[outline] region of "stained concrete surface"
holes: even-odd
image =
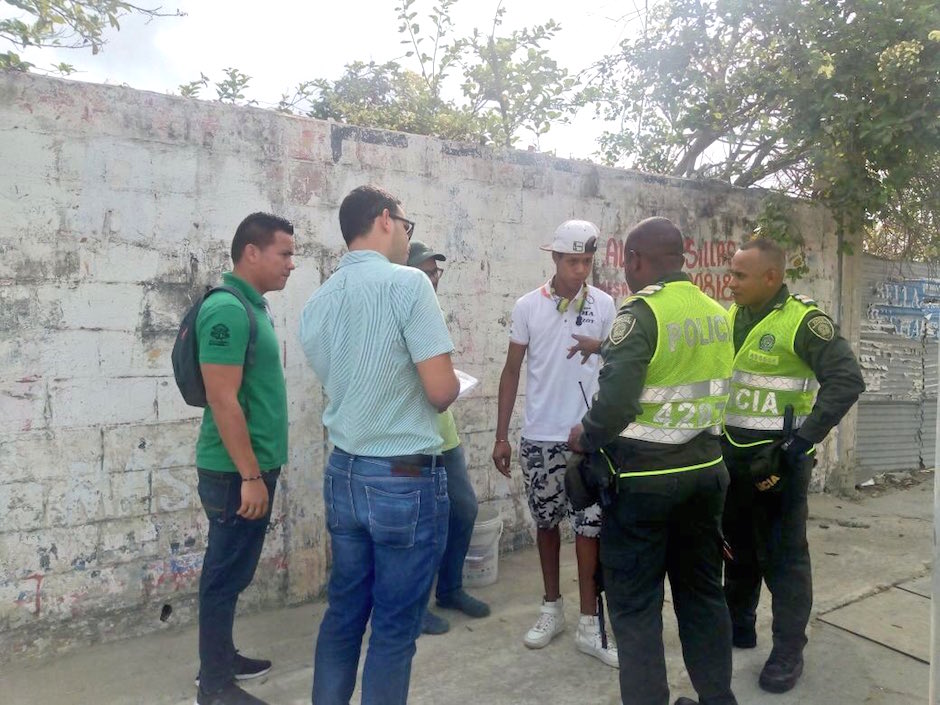
[[[923,662],[929,665],[930,619],[930,599],[898,588],[892,588],[820,616],[819,620]]]
[[[500,582],[473,592],[491,603],[494,614],[483,621],[445,613],[453,625],[448,635],[420,638],[414,664],[410,702],[414,705],[544,705],[615,705],[620,702],[616,671],[576,651],[572,642],[578,604],[573,545],[564,545],[562,573],[568,629],[542,651],[523,648],[521,637],[536,617],[541,586],[536,553],[531,549],[500,557]],[[931,555],[932,487],[928,481],[906,490],[852,500],[820,495],[811,497],[810,542],[813,551],[817,615],[851,604],[864,621],[866,599],[896,585],[927,576]],[[0,671],[0,699],[6,705],[46,704],[95,705],[187,705],[194,700],[196,637],[194,628],[169,628],[156,635],[88,648],[81,652],[48,661],[10,664]],[[734,688],[740,703],[791,705],[800,703],[906,705],[926,700],[929,666],[910,657],[815,618],[812,623],[804,676],[792,692],[782,695],[766,694],[757,687],[757,676],[770,648],[768,599],[765,594],[759,618],[759,645],[755,650],[734,652]],[[313,639],[325,604],[319,603],[243,616],[238,619],[237,644],[248,655],[267,655],[276,662],[271,674],[246,687],[273,705],[300,705],[309,701]],[[669,604],[665,605],[664,633],[672,698],[694,695],[681,658],[674,617]],[[870,620],[891,618],[872,610]]]

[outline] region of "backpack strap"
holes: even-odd
[[[215,292],[223,291],[229,293],[239,300],[245,309],[248,317],[249,327],[249,336],[246,350],[245,363],[246,366],[254,364],[254,356],[257,337],[257,324],[254,311],[252,306],[242,293],[236,288],[224,285],[207,288],[203,297],[203,301]]]

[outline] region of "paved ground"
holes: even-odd
[[[928,684],[923,625],[930,601],[917,587],[930,570],[932,522],[932,483],[924,483],[855,501],[823,496],[811,497],[810,541],[813,550],[817,618],[813,620],[805,674],[796,689],[785,695],[768,695],[757,688],[757,675],[769,651],[769,614],[762,604],[758,649],[734,652],[734,688],[741,704],[912,705],[926,701]],[[578,615],[573,546],[565,545],[562,575],[569,629],[543,651],[529,651],[520,640],[537,615],[540,587],[537,557],[532,549],[501,557],[499,583],[475,592],[493,605],[493,616],[482,621],[453,616],[450,634],[420,639],[414,666],[410,703],[417,705],[617,705],[620,701],[615,671],[573,649],[573,625]],[[46,662],[8,665],[0,673],[0,701],[6,705],[187,705],[193,702],[196,645],[194,628],[171,630],[149,637],[93,647]],[[324,606],[319,603],[242,617],[238,623],[237,643],[246,654],[271,656],[276,664],[269,676],[249,685],[251,691],[275,705],[309,704],[313,636]],[[672,697],[694,695],[683,667],[671,605],[666,604],[665,637]],[[889,588],[903,583],[912,589]]]

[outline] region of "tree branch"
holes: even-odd
[[[671,172],[672,176],[680,177],[693,175],[695,164],[699,157],[709,146],[715,142],[717,136],[710,128],[703,128],[697,132],[691,144],[686,150],[679,163],[675,166]]]

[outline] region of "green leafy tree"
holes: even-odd
[[[575,80],[551,58],[545,46],[561,29],[554,21],[498,36],[505,10],[498,5],[490,35],[475,31],[468,37],[457,37],[451,13],[457,0],[440,0],[422,17],[416,8],[418,0],[403,0],[395,9],[401,41],[406,50],[401,58],[383,63],[355,61],[347,65],[339,79],[317,78],[300,83],[291,93],[284,93],[276,109],[322,119],[331,119],[355,125],[403,131],[465,141],[511,146],[527,131],[537,138],[573,112],[572,95]],[[209,79],[202,73],[200,79],[178,87],[182,96],[197,97],[209,86]],[[226,94],[244,96],[240,90],[231,90]]]
[[[668,0],[653,12],[645,35],[625,41],[618,52],[598,63],[583,99],[594,102],[601,116],[617,121],[619,129],[605,133],[599,144],[605,161],[677,176],[720,179],[742,187],[761,185],[820,200],[832,209],[842,233],[861,233],[879,223],[896,233],[936,221],[936,201],[932,205],[923,184],[940,154],[940,31],[940,6],[933,0],[811,0],[790,3],[773,0]]]
[[[902,191],[890,197],[866,237],[864,245],[867,252],[884,258],[901,260],[940,261],[940,162],[940,158],[935,158],[916,174]]]
[[[106,42],[106,30],[120,30],[119,18],[133,14],[151,18],[183,15],[179,11],[165,12],[160,7],[149,8],[118,0],[0,0],[0,49],[7,45],[7,51],[0,51],[0,69],[26,71],[35,68],[32,63],[24,61],[14,50],[22,50],[31,47],[49,47],[75,49],[90,49],[96,55]],[[51,68],[60,73],[71,73],[75,68],[64,62]]]
[[[553,124],[565,120],[574,110],[571,94],[575,86],[575,79],[551,57],[545,46],[561,29],[559,24],[551,20],[541,25],[514,31],[507,36],[498,36],[497,31],[502,23],[505,10],[501,2],[496,11],[490,35],[484,35],[477,30],[462,44],[465,48],[463,93],[470,100],[472,113],[483,115],[486,137],[493,142],[512,147],[521,131],[531,132],[536,138],[548,131]]]
[[[441,98],[442,83],[446,79],[450,69],[460,57],[465,43],[454,36],[454,28],[450,12],[458,0],[442,0],[429,11],[427,18],[434,30],[432,36],[426,36],[422,33],[415,8],[416,0],[402,0],[402,4],[395,8],[399,24],[398,31],[402,38],[400,43],[407,47],[405,58],[413,57],[418,61],[419,72],[427,87],[430,97],[437,99]]]
[[[434,95],[425,76],[402,68],[396,61],[382,64],[355,62],[346,66],[344,74],[338,80],[316,79],[301,83],[290,96],[284,95],[278,106],[279,110],[321,119],[331,119],[350,124],[436,136],[447,139],[474,140],[480,131],[479,121],[470,113],[451,102]]]

